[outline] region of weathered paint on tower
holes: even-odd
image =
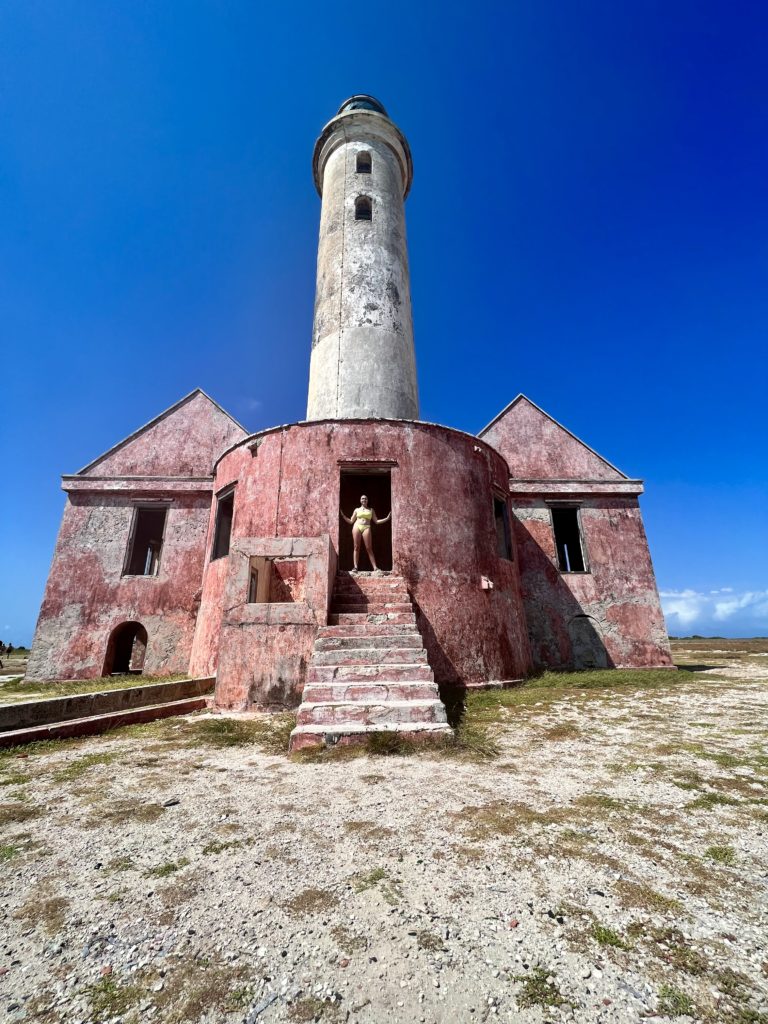
[[[404,204],[413,177],[409,144],[378,101],[369,96],[355,96],[343,104],[335,118],[325,127],[316,144],[313,161],[315,182],[322,199],[315,308],[307,414],[307,420],[361,418],[417,419],[419,413],[406,238]]]

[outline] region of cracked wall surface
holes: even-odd
[[[145,674],[163,675],[187,672],[200,592],[211,497],[175,495],[168,507],[165,535],[157,576],[125,576],[123,570],[134,508],[131,495],[71,494],[68,498],[39,617],[27,671],[29,679],[98,677],[102,674],[110,632],[123,621],[139,621],[147,630],[148,644],[144,667]]]
[[[201,391],[196,390],[76,474],[63,478],[67,499],[26,673],[28,678],[93,678],[102,675],[110,632],[124,621],[139,621],[148,632],[148,645],[143,672],[160,676],[188,671],[199,603],[211,504],[213,461],[222,449],[246,435],[243,428]],[[125,575],[124,571],[135,507],[142,504],[163,505],[168,508],[158,572],[153,576]]]
[[[589,572],[568,574],[559,570],[549,507],[543,498],[514,499],[515,524],[521,567],[521,584],[533,660],[537,668],[571,669],[579,666],[574,656],[574,618],[586,615],[595,620],[607,657],[606,663],[595,667],[666,667],[671,665],[670,649],[637,499],[603,496],[581,500],[580,516]]]
[[[520,677],[530,670],[530,658],[516,562],[498,557],[493,505],[494,493],[504,495],[509,468],[498,454],[471,436],[433,424],[351,421],[296,424],[260,435],[257,448],[250,439],[225,455],[216,467],[216,492],[235,486],[233,543],[247,537],[293,538],[328,532],[334,552],[338,550],[339,531],[349,529],[339,516],[340,471],[388,469],[391,473],[393,570],[407,578],[430,661],[439,683],[459,684]],[[220,615],[227,574],[220,558],[207,566],[192,663],[196,673],[212,673],[225,649]],[[483,575],[494,582],[493,590],[482,590]],[[389,509],[376,510],[384,517]]]
[[[363,111],[338,117],[337,137],[330,140],[322,160],[322,204],[318,252],[316,293],[307,414],[309,420],[364,417],[417,419],[418,400],[407,249],[400,135],[388,119]],[[355,202],[361,195],[372,199],[371,220],[355,220]],[[356,158],[359,151],[371,153],[371,173],[356,172]]]

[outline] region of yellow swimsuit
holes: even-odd
[[[373,509],[361,507],[355,510],[355,521],[354,525],[357,526],[361,533],[363,533],[371,527],[371,524]]]

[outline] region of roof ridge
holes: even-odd
[[[522,400],[526,401],[530,405],[567,434],[588,451],[625,480],[630,480],[629,476],[594,449],[523,393],[520,393],[480,431],[477,436],[482,438],[484,434]]]
[[[176,411],[196,396],[201,395],[236,425],[247,434],[247,429],[241,424],[217,402],[202,389],[197,387],[147,422],[108,449],[96,458],[72,475],[78,476],[86,473],[105,459],[120,450],[139,436]]]

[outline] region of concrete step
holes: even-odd
[[[341,595],[351,594],[360,595],[378,595],[395,594],[405,599],[407,598],[409,593],[406,583],[390,583],[371,585],[365,585],[361,586],[355,582],[346,583],[340,584],[337,582],[334,588],[334,595]]]
[[[427,655],[423,647],[419,649],[411,648],[365,648],[361,649],[349,648],[333,650],[319,650],[315,647],[311,661],[314,666],[341,665],[349,666],[376,665],[427,664]]]
[[[367,623],[376,624],[408,625],[413,629],[417,623],[414,611],[404,612],[372,613],[368,611],[366,612],[331,612],[328,617],[328,625],[332,626],[343,625],[355,625]]]
[[[415,630],[410,633],[398,633],[391,635],[369,635],[358,633],[330,636],[319,635],[315,641],[314,650],[315,654],[334,651],[372,649],[412,649],[421,650],[423,646],[422,638]]]
[[[370,572],[355,572],[341,571],[336,574],[335,585],[342,585],[353,584],[361,586],[376,586],[389,584],[408,585],[405,577],[396,573],[379,571],[378,573]]]
[[[348,743],[364,742],[367,736],[376,733],[398,733],[415,742],[441,741],[451,737],[452,731],[448,724],[443,722],[425,723],[377,723],[370,726],[354,722],[338,723],[331,727],[327,725],[309,724],[297,726],[291,736],[291,752],[310,747],[344,745]]]
[[[393,701],[424,700],[435,700],[440,697],[435,682],[421,681],[406,681],[390,682],[370,682],[310,683],[305,686],[303,700],[309,703],[350,702],[358,701],[369,704]]]
[[[359,621],[356,616],[354,623],[345,625],[334,625],[322,626],[318,629],[317,640],[359,638],[379,638],[385,640],[409,637],[418,637],[421,645],[421,637],[414,624],[397,624],[388,622],[380,623],[370,623],[366,621]]]
[[[152,706],[147,706],[84,718],[20,729],[0,733],[0,748],[13,747],[38,740],[59,739],[98,734],[112,729],[131,724],[139,724],[167,717],[189,714],[207,707],[209,701],[205,696],[201,696]]]
[[[333,614],[355,613],[378,614],[405,613],[412,613],[412,606],[410,602],[385,602],[353,601],[337,602],[333,600],[331,607]]]
[[[312,724],[331,725],[342,723],[355,723],[369,725],[385,723],[390,724],[441,723],[446,721],[445,708],[438,699],[422,700],[390,701],[383,703],[342,702],[302,703],[297,714],[297,726]]]
[[[452,735],[419,631],[407,586],[402,578],[337,575],[329,624],[318,631],[295,728],[291,735],[291,749],[359,741],[372,733],[401,732],[419,741]]]
[[[311,660],[307,672],[306,683],[347,681],[351,682],[390,681],[433,681],[433,674],[428,662],[391,665],[317,665]]]

